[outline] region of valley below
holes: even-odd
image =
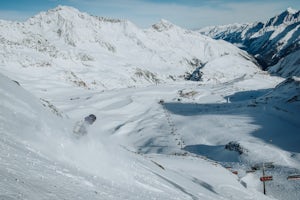
[[[107,200],[129,199],[216,200],[261,200],[266,199],[297,200],[300,195],[300,181],[289,178],[300,173],[300,80],[298,76],[279,77],[262,70],[251,55],[227,42],[213,39],[195,32],[181,28],[165,20],[159,22],[148,29],[140,29],[128,21],[95,17],[66,6],[59,7],[39,14],[24,22],[0,21],[0,165],[0,200],[100,199]],[[93,113],[98,119],[88,128],[88,133],[82,136],[74,135],[74,124]],[[263,190],[262,176],[273,176],[266,184],[266,196]],[[293,73],[297,65],[293,65]]]

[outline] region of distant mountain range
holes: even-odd
[[[300,76],[300,11],[289,8],[288,9],[265,22],[260,22],[244,24],[234,24],[219,26],[207,27],[199,30],[200,33],[211,37],[215,39],[222,39],[231,43],[232,43],[256,57],[263,69],[268,69],[272,73],[280,75],[284,77],[295,76]]]
[[[24,22],[13,22],[0,20],[0,68],[9,76],[18,80],[23,79],[24,73],[41,84],[46,79],[57,83],[65,82],[64,86],[76,86],[89,89],[95,88],[106,89],[125,87],[133,87],[146,84],[154,84],[187,79],[200,80],[199,67],[202,67],[201,78],[207,80],[220,82],[241,77],[245,75],[260,71],[250,55],[227,42],[214,40],[197,32],[183,29],[163,19],[148,29],[140,29],[129,21],[92,16],[81,12],[74,8],[65,6],[60,6],[45,12],[42,12]],[[239,63],[238,67],[235,63]]]

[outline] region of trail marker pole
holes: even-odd
[[[273,176],[266,176],[265,173],[265,168],[272,169],[276,166],[273,165],[273,162],[263,162],[261,166],[261,164],[257,164],[251,167],[251,170],[248,170],[247,173],[249,172],[249,173],[253,172],[257,170],[262,170],[262,175],[264,176],[260,177],[260,181],[263,182],[263,192],[266,196],[266,183],[264,182],[268,181],[272,181],[273,180]]]
[[[272,181],[273,179],[273,177],[271,176],[265,176],[265,163],[263,163],[262,169],[263,175],[264,176],[260,177],[260,181],[264,182],[263,183],[263,192],[266,196],[266,186],[265,182],[268,181]]]

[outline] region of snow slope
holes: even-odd
[[[280,108],[288,112],[292,112],[293,113],[297,112],[297,107],[299,106],[300,92],[300,79],[297,77],[290,77],[292,78],[288,78],[284,81],[276,86],[271,92],[260,98],[258,100],[259,103],[270,104],[275,104],[280,110]]]
[[[299,152],[299,115],[297,104],[292,107],[286,106],[286,100],[290,99],[292,94],[297,93],[295,85],[278,90],[279,86],[273,91],[273,87],[282,80],[260,73],[252,77],[248,76],[221,84],[204,83],[200,84],[187,82],[149,86],[144,88],[132,88],[99,92],[88,91],[84,94],[65,93],[65,97],[56,97],[52,100],[61,109],[66,111],[73,118],[78,118],[92,112],[96,114],[100,120],[91,131],[90,137],[97,141],[107,140],[106,144],[116,143],[126,147],[129,151],[155,158],[159,155],[170,155],[175,156],[173,166],[181,166],[177,156],[182,157],[198,156],[203,159],[210,159],[216,161],[224,166],[230,166],[239,171],[239,178],[248,189],[262,192],[262,186],[259,180],[262,171],[258,171],[253,174],[245,174],[254,164],[265,162],[274,162],[276,169],[267,171],[274,176],[274,182],[267,184],[269,196],[281,199],[295,199],[300,195],[297,191],[298,182],[287,182],[286,177],[291,174],[299,172],[300,161]],[[225,145],[232,141],[236,141],[247,151],[240,156],[237,152],[225,150]],[[217,178],[213,174],[205,173],[208,177]],[[158,104],[162,98],[165,104]],[[193,166],[187,166],[187,171]],[[198,195],[196,199],[203,199]],[[285,91],[286,95],[281,94]]]
[[[125,20],[109,19],[93,16],[83,13],[72,7],[60,6],[49,11],[40,13],[23,23],[19,22],[0,21],[0,67],[7,74],[20,80],[20,84],[27,81],[22,81],[24,73],[33,82],[38,82],[40,87],[42,82],[55,82],[66,88],[75,86],[87,89],[108,89],[124,87],[134,87],[147,84],[155,84],[183,80],[186,73],[191,73],[201,65],[214,65],[207,70],[231,78],[243,76],[246,70],[250,73],[259,71],[249,55],[230,44],[223,41],[216,41],[192,31],[183,29],[164,20],[145,30],[139,28],[130,22]],[[222,65],[225,58],[227,65],[233,66],[236,61],[241,69],[233,74]]]
[[[4,75],[0,75],[0,131],[1,135],[0,144],[0,198],[5,199],[220,199],[283,199],[293,200],[299,197],[299,183],[286,181],[286,176],[292,173],[299,173],[300,166],[298,97],[292,94],[298,93],[299,80],[295,78],[282,83],[283,79],[271,76],[259,70],[250,55],[226,42],[213,40],[194,32],[185,30],[163,20],[147,30],[141,30],[130,22],[90,16],[73,8],[61,6],[52,10],[38,14],[24,23],[1,21],[0,30],[0,69]],[[252,165],[264,161],[273,161],[276,168],[267,172],[274,176],[274,182],[267,184],[268,196],[262,195],[262,185],[259,180],[261,173],[247,174]],[[72,125],[90,113],[97,115],[97,121],[90,127],[88,135],[79,139],[72,136]],[[200,82],[184,81],[185,72],[191,73],[198,68],[202,74]],[[237,142],[245,151],[244,155],[224,148],[231,141]],[[239,172],[238,177],[224,167],[230,166]],[[18,82],[11,81],[7,76]]]
[[[277,74],[285,76],[289,73],[293,76],[297,75],[298,67],[289,62],[284,60],[289,56],[290,58],[292,53],[294,59],[299,59],[299,55],[299,54],[295,53],[299,50],[300,12],[289,8],[287,10],[271,18],[266,22],[259,22],[247,24],[236,24],[221,26],[209,27],[199,30],[200,33],[204,34],[216,39],[222,39],[230,42],[240,47],[256,57],[261,65],[265,69],[281,62],[284,62],[288,64]],[[269,69],[274,72],[274,69]],[[298,57],[295,58],[296,54]]]
[[[57,116],[42,106],[41,102],[27,92],[16,83],[0,74],[1,104],[1,111],[0,120],[1,125],[0,156],[1,163],[0,174],[0,194],[1,199],[118,199],[249,199],[269,199],[253,189],[247,189],[239,183],[237,177],[215,162],[206,160],[200,157],[174,155],[138,154],[124,146],[126,142],[122,142],[125,133],[133,141],[134,128],[128,122],[118,129],[113,129],[116,122],[124,117],[123,109],[127,113],[145,115],[136,109],[137,113],[128,112],[128,104],[124,102],[123,98],[128,96],[133,90],[118,92],[121,98],[115,98],[119,102],[109,101],[114,107],[104,106],[98,108],[97,116],[104,118],[91,129],[88,136],[79,140],[71,136],[68,119]],[[141,104],[137,98],[130,105],[142,109],[148,108]],[[94,101],[93,106],[99,101],[100,94],[94,94],[89,101]],[[91,102],[83,101],[81,106],[88,111]],[[103,131],[108,125],[115,133],[108,137],[109,131]],[[112,123],[109,115],[113,116],[115,111],[119,113]],[[70,105],[69,101],[65,101],[65,105]],[[159,123],[155,119],[152,123]],[[143,92],[142,88],[137,92]],[[153,116],[149,114],[146,118]],[[151,104],[155,103],[151,99]],[[130,121],[132,116],[128,116]]]
[[[276,74],[286,78],[294,76],[300,77],[300,50],[298,50],[294,52],[281,59],[277,64],[268,68],[268,71],[272,74]]]

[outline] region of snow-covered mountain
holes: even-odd
[[[297,112],[296,108],[300,106],[300,81],[299,77],[291,77],[289,78],[288,78],[284,81],[276,86],[271,92],[263,96],[258,99],[258,102],[263,103],[272,103],[278,106],[283,106],[282,109],[285,110],[289,110],[289,112]]]
[[[293,54],[293,60],[297,60],[300,58],[299,53],[294,53],[300,49],[300,11],[289,8],[288,9],[265,22],[260,22],[245,24],[237,24],[221,26],[207,27],[198,31],[203,34],[216,39],[222,39],[235,44],[249,53],[255,56],[264,69],[269,67],[272,72],[276,71],[270,66],[276,65],[278,62],[288,64],[278,74],[286,77],[290,75],[299,76],[299,68],[296,63],[295,65],[289,61],[290,54]]]
[[[144,84],[150,84],[183,80],[199,66],[206,68],[202,78],[223,82],[225,78],[236,78],[248,73],[248,74],[258,72],[257,66],[253,64],[251,56],[226,42],[213,40],[208,37],[200,35],[196,32],[183,29],[165,20],[162,20],[148,29],[144,30],[137,27],[129,21],[97,17],[82,13],[73,7],[60,6],[54,9],[39,14],[29,19],[25,22],[18,22],[0,21],[0,68],[10,73],[10,77],[16,77],[20,72],[20,80],[25,73],[33,80],[43,81],[50,80],[61,84],[65,87],[74,85],[85,89],[100,88],[104,89],[136,86]],[[239,63],[238,67],[234,63]]]
[[[300,77],[300,50],[296,50],[296,51],[289,54],[285,57],[280,60],[276,65],[269,67],[268,71],[272,74],[276,74],[281,76],[284,77],[290,77],[295,76]]]
[[[183,29],[163,19],[145,31],[128,21],[91,16],[70,7],[60,6],[54,9],[39,14],[24,22],[0,21],[0,155],[0,199],[113,199],[168,199],[172,200],[193,199],[255,200],[272,199],[296,200],[299,196],[298,183],[289,181],[285,178],[292,173],[299,173],[300,160],[299,137],[299,81],[297,77],[285,81],[260,70],[251,56],[228,42],[214,40],[195,32]],[[266,171],[267,175],[273,175],[274,180],[267,184],[268,197],[262,194],[261,171],[246,173],[254,165],[264,162],[274,162],[274,168]],[[75,123],[93,112],[98,118],[88,129],[88,134],[80,138],[74,136],[72,132]]]

